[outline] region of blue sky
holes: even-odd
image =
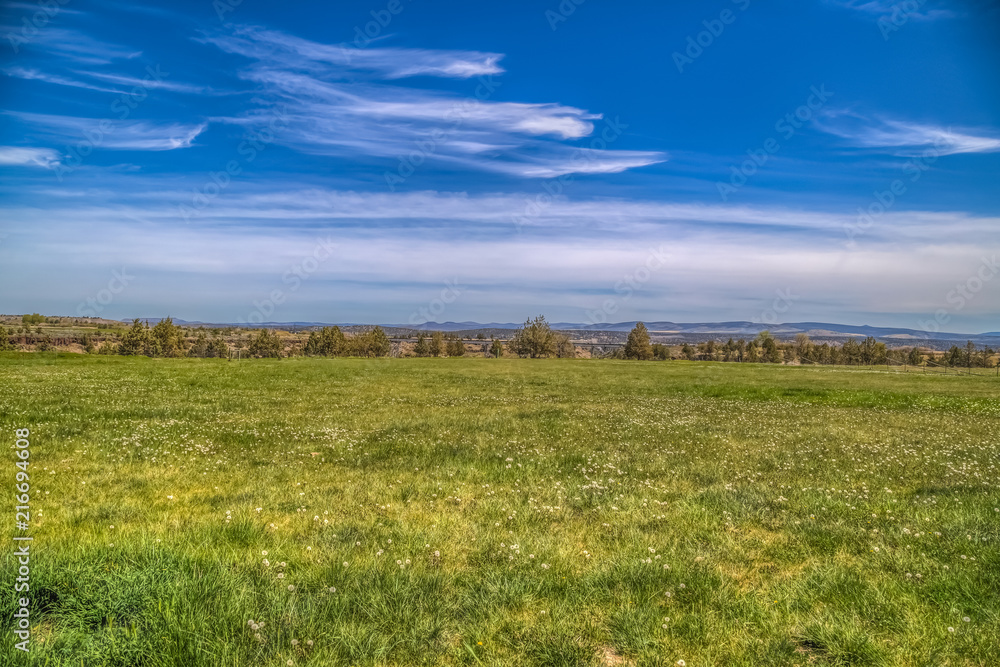
[[[520,321],[539,312],[556,321],[828,321],[974,332],[1000,330],[1000,214],[1000,84],[1000,3],[991,1],[733,0],[693,3],[599,3],[595,0],[482,3],[405,0],[278,3],[249,0],[126,3],[54,0],[5,3],[0,34],[3,122],[0,131],[0,311],[123,317],[172,315],[187,320],[419,323],[424,320]]]

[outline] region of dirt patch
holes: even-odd
[[[635,662],[618,654],[610,645],[599,648],[598,655],[600,663],[603,667],[633,667]]]

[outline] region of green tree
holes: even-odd
[[[443,333],[439,331],[436,331],[432,333],[430,345],[430,355],[433,357],[440,357],[445,353],[445,349]]]
[[[261,328],[251,339],[248,348],[248,355],[261,358],[276,358],[281,356],[283,346],[277,333],[265,328]]]
[[[963,355],[961,349],[954,345],[943,355],[942,362],[945,365],[953,367],[961,365]]]
[[[331,327],[324,327],[321,331],[319,336],[320,340],[320,354],[327,356],[343,356],[347,354],[348,350],[348,346],[346,338],[341,329],[337,326]]]
[[[307,341],[304,347],[304,354],[308,356],[317,356],[320,354],[321,340],[320,335],[315,331],[310,331]]]
[[[210,343],[209,343],[206,356],[217,358],[226,358],[229,354],[229,348],[217,330],[214,330]]]
[[[681,349],[681,353],[684,358],[690,361],[694,361],[697,357],[697,353],[695,349],[688,343],[684,343]]]
[[[623,352],[626,359],[643,360],[649,360],[653,358],[653,351],[648,331],[644,323],[638,322],[628,335],[626,343]]]
[[[776,341],[768,330],[764,330],[759,333],[755,342],[759,345],[760,351],[760,361],[767,363],[781,363],[782,357]]]
[[[654,359],[663,361],[671,359],[669,347],[663,344],[656,343],[651,346]]]
[[[136,317],[129,329],[123,334],[120,342],[117,346],[117,352],[122,355],[129,356],[133,356],[145,354],[149,343],[149,329]]]
[[[159,321],[150,331],[149,349],[147,352],[148,356],[178,357],[183,355],[185,348],[185,343],[182,329],[173,323],[172,318],[168,317]]]
[[[494,358],[498,358],[502,357],[503,353],[503,345],[501,341],[493,337],[492,342],[490,349],[490,353]]]
[[[367,339],[366,350],[368,354],[365,356],[380,357],[386,357],[390,355],[391,351],[391,343],[384,331],[381,327],[377,326],[370,331],[366,333]]]
[[[556,340],[553,332],[543,316],[539,315],[533,320],[529,319],[514,335],[508,345],[510,350],[521,357],[540,358],[556,355]]]
[[[558,358],[576,358],[576,347],[572,342],[568,335],[560,333],[553,333],[553,341],[555,349],[555,356]]]
[[[13,346],[10,341],[8,332],[6,328],[0,326],[0,351],[7,351],[13,349]]]
[[[765,363],[781,363],[782,359],[782,355],[774,338],[765,338],[762,345],[762,361]]]
[[[459,338],[455,338],[449,342],[447,352],[449,357],[459,357],[465,355],[465,346],[463,341]]]
[[[795,351],[799,359],[812,360],[813,354],[813,345],[808,334],[802,333],[797,333],[795,339]]]
[[[198,333],[194,342],[188,350],[188,356],[193,357],[206,357],[208,349],[208,337],[202,329]]]
[[[417,341],[414,347],[414,352],[417,357],[426,357],[430,355],[430,347],[425,336],[422,333],[418,335]]]

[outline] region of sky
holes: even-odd
[[[145,2],[52,0],[3,3],[0,27],[0,312],[123,318],[164,316],[210,322],[304,321],[421,324],[428,321],[520,322],[539,313],[564,322],[675,321],[832,322],[975,333],[1000,330],[1000,3],[993,0],[725,0],[674,2],[376,0],[280,3],[252,0]]]

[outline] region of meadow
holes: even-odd
[[[877,371],[860,368],[592,360],[440,359],[157,359],[45,353],[2,353],[0,358],[3,485],[14,484],[14,428],[31,430],[31,653],[14,651],[14,498],[10,492],[0,569],[0,663],[7,665],[125,666],[438,665],[750,666],[775,665],[1000,665],[1000,382],[995,378]]]

